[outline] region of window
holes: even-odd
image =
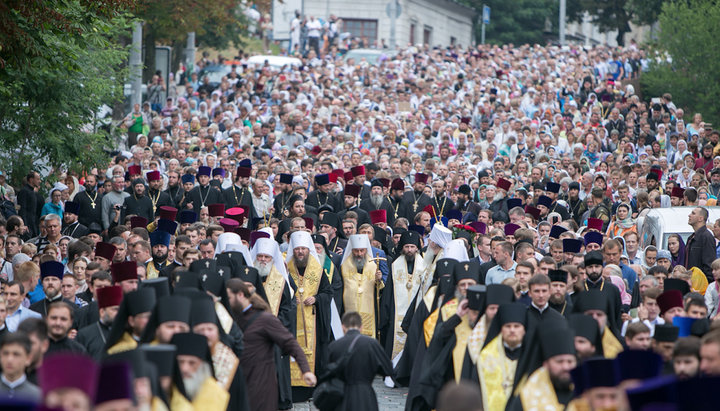
[[[411,45],[415,45],[416,42],[415,39],[416,24],[415,23],[411,23],[410,25],[409,42]]]
[[[343,31],[350,33],[352,37],[356,37],[367,40],[370,46],[377,41],[377,37],[378,25],[377,20],[356,19],[342,18],[343,22]]]
[[[424,26],[423,33],[423,44],[431,45],[432,39],[432,27],[428,26]]]

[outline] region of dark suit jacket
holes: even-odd
[[[710,282],[714,281],[712,274],[711,264],[716,258],[716,248],[715,239],[712,233],[704,226],[689,236],[686,247],[687,257],[685,267],[687,268],[696,267],[702,270]]]

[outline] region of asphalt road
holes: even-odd
[[[404,410],[405,403],[407,396],[408,388],[387,388],[380,377],[377,377],[373,383],[373,387],[376,393],[379,405],[379,409],[382,411],[400,411]],[[307,411],[316,411],[317,409],[310,403],[294,403],[294,410]]]

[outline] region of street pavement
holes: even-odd
[[[405,402],[407,397],[408,389],[407,387],[395,388],[387,388],[384,384],[382,378],[378,377],[374,380],[373,387],[377,396],[380,411],[400,411],[404,410]],[[315,411],[318,409],[310,403],[294,403],[294,410],[305,411]]]

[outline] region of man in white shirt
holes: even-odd
[[[501,284],[503,280],[514,277],[517,264],[512,258],[513,246],[510,242],[505,241],[495,245],[493,251],[493,255],[497,265],[489,269],[486,276],[485,283],[486,285],[495,284]]]
[[[650,336],[654,335],[655,326],[665,324],[665,321],[659,316],[660,310],[657,301],[657,299],[661,292],[660,288],[649,288],[641,295],[642,301],[637,310],[637,317],[623,323],[621,335],[625,336],[628,324],[642,321],[650,330]]]
[[[308,47],[314,49],[316,56],[319,56],[319,43],[322,29],[322,25],[319,20],[314,17],[315,16],[310,16],[310,18],[307,22],[306,25],[308,32]]]

